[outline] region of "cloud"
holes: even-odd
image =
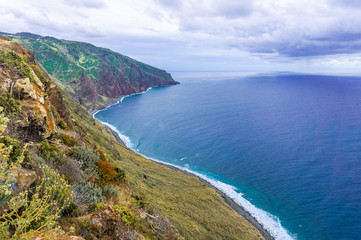
[[[182,2],[184,1],[180,0],[171,0],[173,1],[165,0],[154,0],[155,2],[155,3],[159,4],[164,7],[168,8],[175,9],[175,10],[181,8],[182,6]]]
[[[201,56],[205,62],[207,53],[213,60],[212,64],[216,63],[216,56],[224,62],[242,58],[251,59],[255,58],[259,61],[272,62],[302,61],[306,59],[328,57],[335,59],[337,55],[361,53],[361,26],[358,19],[361,14],[361,2],[354,0],[297,0],[223,0],[176,0],[172,1],[162,0],[126,0],[122,1],[110,0],[65,0],[57,1],[39,0],[31,2],[27,0],[0,0],[0,31],[9,32],[30,32],[62,38],[89,42],[144,59],[169,59],[164,62],[165,66],[176,58],[191,61],[194,56]]]
[[[293,1],[287,0],[270,2],[265,0],[243,1],[235,1],[231,0],[225,1],[203,0],[196,2],[189,0],[183,2],[183,6],[170,14],[178,21],[179,31],[194,35],[193,44],[197,45],[196,41],[204,43],[198,39],[202,34],[204,38],[218,43],[220,47],[237,49],[241,51],[247,51],[251,53],[277,54],[281,56],[296,57],[327,55],[360,52],[361,25],[358,23],[361,12],[358,8],[346,9],[338,6],[357,6],[358,1],[322,0],[318,1],[308,0]]]
[[[352,7],[350,8],[357,7],[361,7],[361,2],[358,0],[329,0],[329,4],[334,5],[334,4],[339,6],[346,7]]]
[[[227,19],[231,19],[240,18],[248,16],[252,13],[253,9],[253,1],[241,0],[234,0],[225,2],[221,1],[217,1],[213,2],[213,6],[216,11],[215,11],[218,16],[221,16]]]
[[[70,6],[73,6],[85,8],[92,8],[99,9],[104,8],[106,7],[106,3],[102,1],[98,0],[62,0],[63,3]]]

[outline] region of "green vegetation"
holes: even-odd
[[[92,175],[97,175],[97,161],[100,160],[99,154],[87,148],[74,148],[67,154],[70,156],[82,162],[82,170],[84,170],[87,174]]]
[[[72,147],[76,144],[75,139],[66,134],[61,134],[60,137],[60,139],[64,145],[70,146]]]
[[[82,181],[78,183],[74,185],[73,185],[72,189],[74,198],[76,203],[80,205],[88,205],[92,206],[98,203],[103,201],[103,197],[100,189],[94,185],[89,182],[85,181]]]
[[[117,205],[114,207],[117,214],[120,215],[121,219],[121,220],[126,226],[130,226],[134,224],[136,219],[135,218],[135,214],[131,211],[125,206],[119,205]]]
[[[0,143],[0,157],[1,161],[0,170],[0,201],[1,205],[7,204],[7,209],[0,214],[0,239],[8,239],[10,235],[14,239],[29,239],[42,232],[45,237],[51,235],[56,236],[62,233],[59,228],[53,228],[57,223],[53,220],[69,203],[72,197],[70,191],[70,187],[64,179],[52,169],[48,168],[43,168],[44,177],[40,183],[16,195],[11,195],[15,189],[15,178],[11,173],[19,169],[22,162],[22,157],[12,164],[9,164],[9,150],[11,147],[5,148]]]
[[[0,106],[2,106],[4,110],[4,111],[8,116],[13,117],[20,113],[21,111],[21,106],[19,102],[14,99],[13,95],[8,93],[4,93],[4,94],[0,96]]]
[[[102,202],[98,202],[100,203],[96,203],[93,208],[92,211],[96,211],[101,210],[105,207],[105,204]]]
[[[58,124],[58,126],[62,129],[67,129],[67,126],[66,122],[62,119],[61,119]]]
[[[102,193],[106,198],[110,200],[111,199],[117,199],[121,194],[120,190],[114,186],[110,184],[105,184],[107,185],[104,185],[102,189]]]
[[[0,143],[2,143],[3,144],[5,148],[11,149],[8,154],[8,157],[7,162],[10,163],[14,163],[19,160],[18,159],[20,156],[22,152],[22,148],[21,147],[20,142],[7,136],[3,136],[5,137],[0,138]]]
[[[59,148],[57,148],[54,144],[50,144],[47,140],[43,140],[41,143],[40,148],[40,152],[43,158],[47,161],[53,162],[57,162],[61,160],[63,157],[63,155]]]
[[[21,56],[17,53],[14,51],[7,51],[7,52],[0,50],[0,65],[5,66],[9,68],[15,68],[17,69],[17,73],[20,77],[25,78],[29,78],[31,82],[35,81],[33,74],[32,76],[32,71],[28,64],[26,63],[27,59],[23,59],[27,57],[25,56]]]

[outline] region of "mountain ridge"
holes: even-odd
[[[4,33],[11,40],[20,43],[32,51],[40,64],[63,90],[71,96],[76,101],[90,110],[101,108],[115,101],[119,97],[141,92],[145,91],[148,87],[171,85],[180,84],[174,80],[170,74],[163,70],[151,66],[106,48],[101,48],[89,43],[57,39],[53,37],[44,37],[36,34],[28,33],[18,33],[14,34]]]

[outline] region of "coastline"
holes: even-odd
[[[112,129],[111,127],[95,118],[95,114],[101,111],[106,109],[115,104],[121,103],[124,98],[136,94],[131,94],[126,96],[121,96],[114,102],[105,106],[104,108],[90,111],[92,118],[102,123],[112,134],[120,144],[134,152],[141,155],[151,161],[169,168],[175,170],[179,171],[185,174],[196,177],[203,183],[208,187],[212,188],[219,194],[220,194],[225,201],[230,207],[254,226],[262,235],[266,240],[275,240],[275,237],[272,236],[267,229],[266,229],[258,222],[256,218],[251,215],[246,209],[238,204],[230,197],[220,190],[215,186],[205,179],[189,171],[184,170],[179,167],[149,158],[135,151],[126,145],[117,132]],[[143,92],[141,93],[135,93],[140,94],[145,93]],[[146,93],[149,89],[145,91]]]

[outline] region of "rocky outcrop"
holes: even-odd
[[[0,64],[1,71],[0,78],[0,83],[1,87],[0,91],[0,95],[7,94],[14,98],[14,100],[20,103],[21,107],[21,111],[16,118],[13,119],[11,126],[13,128],[21,130],[19,131],[13,131],[20,135],[16,137],[29,141],[40,141],[40,140],[48,137],[56,131],[56,126],[53,115],[51,111],[51,105],[48,98],[47,87],[39,79],[30,66],[36,66],[36,62],[32,53],[17,43],[14,43],[4,39],[0,39],[1,50],[4,52],[14,51],[18,56],[23,65],[28,69],[31,77],[22,78],[17,70],[17,68],[11,67],[11,64]],[[11,61],[6,59],[3,61]]]

